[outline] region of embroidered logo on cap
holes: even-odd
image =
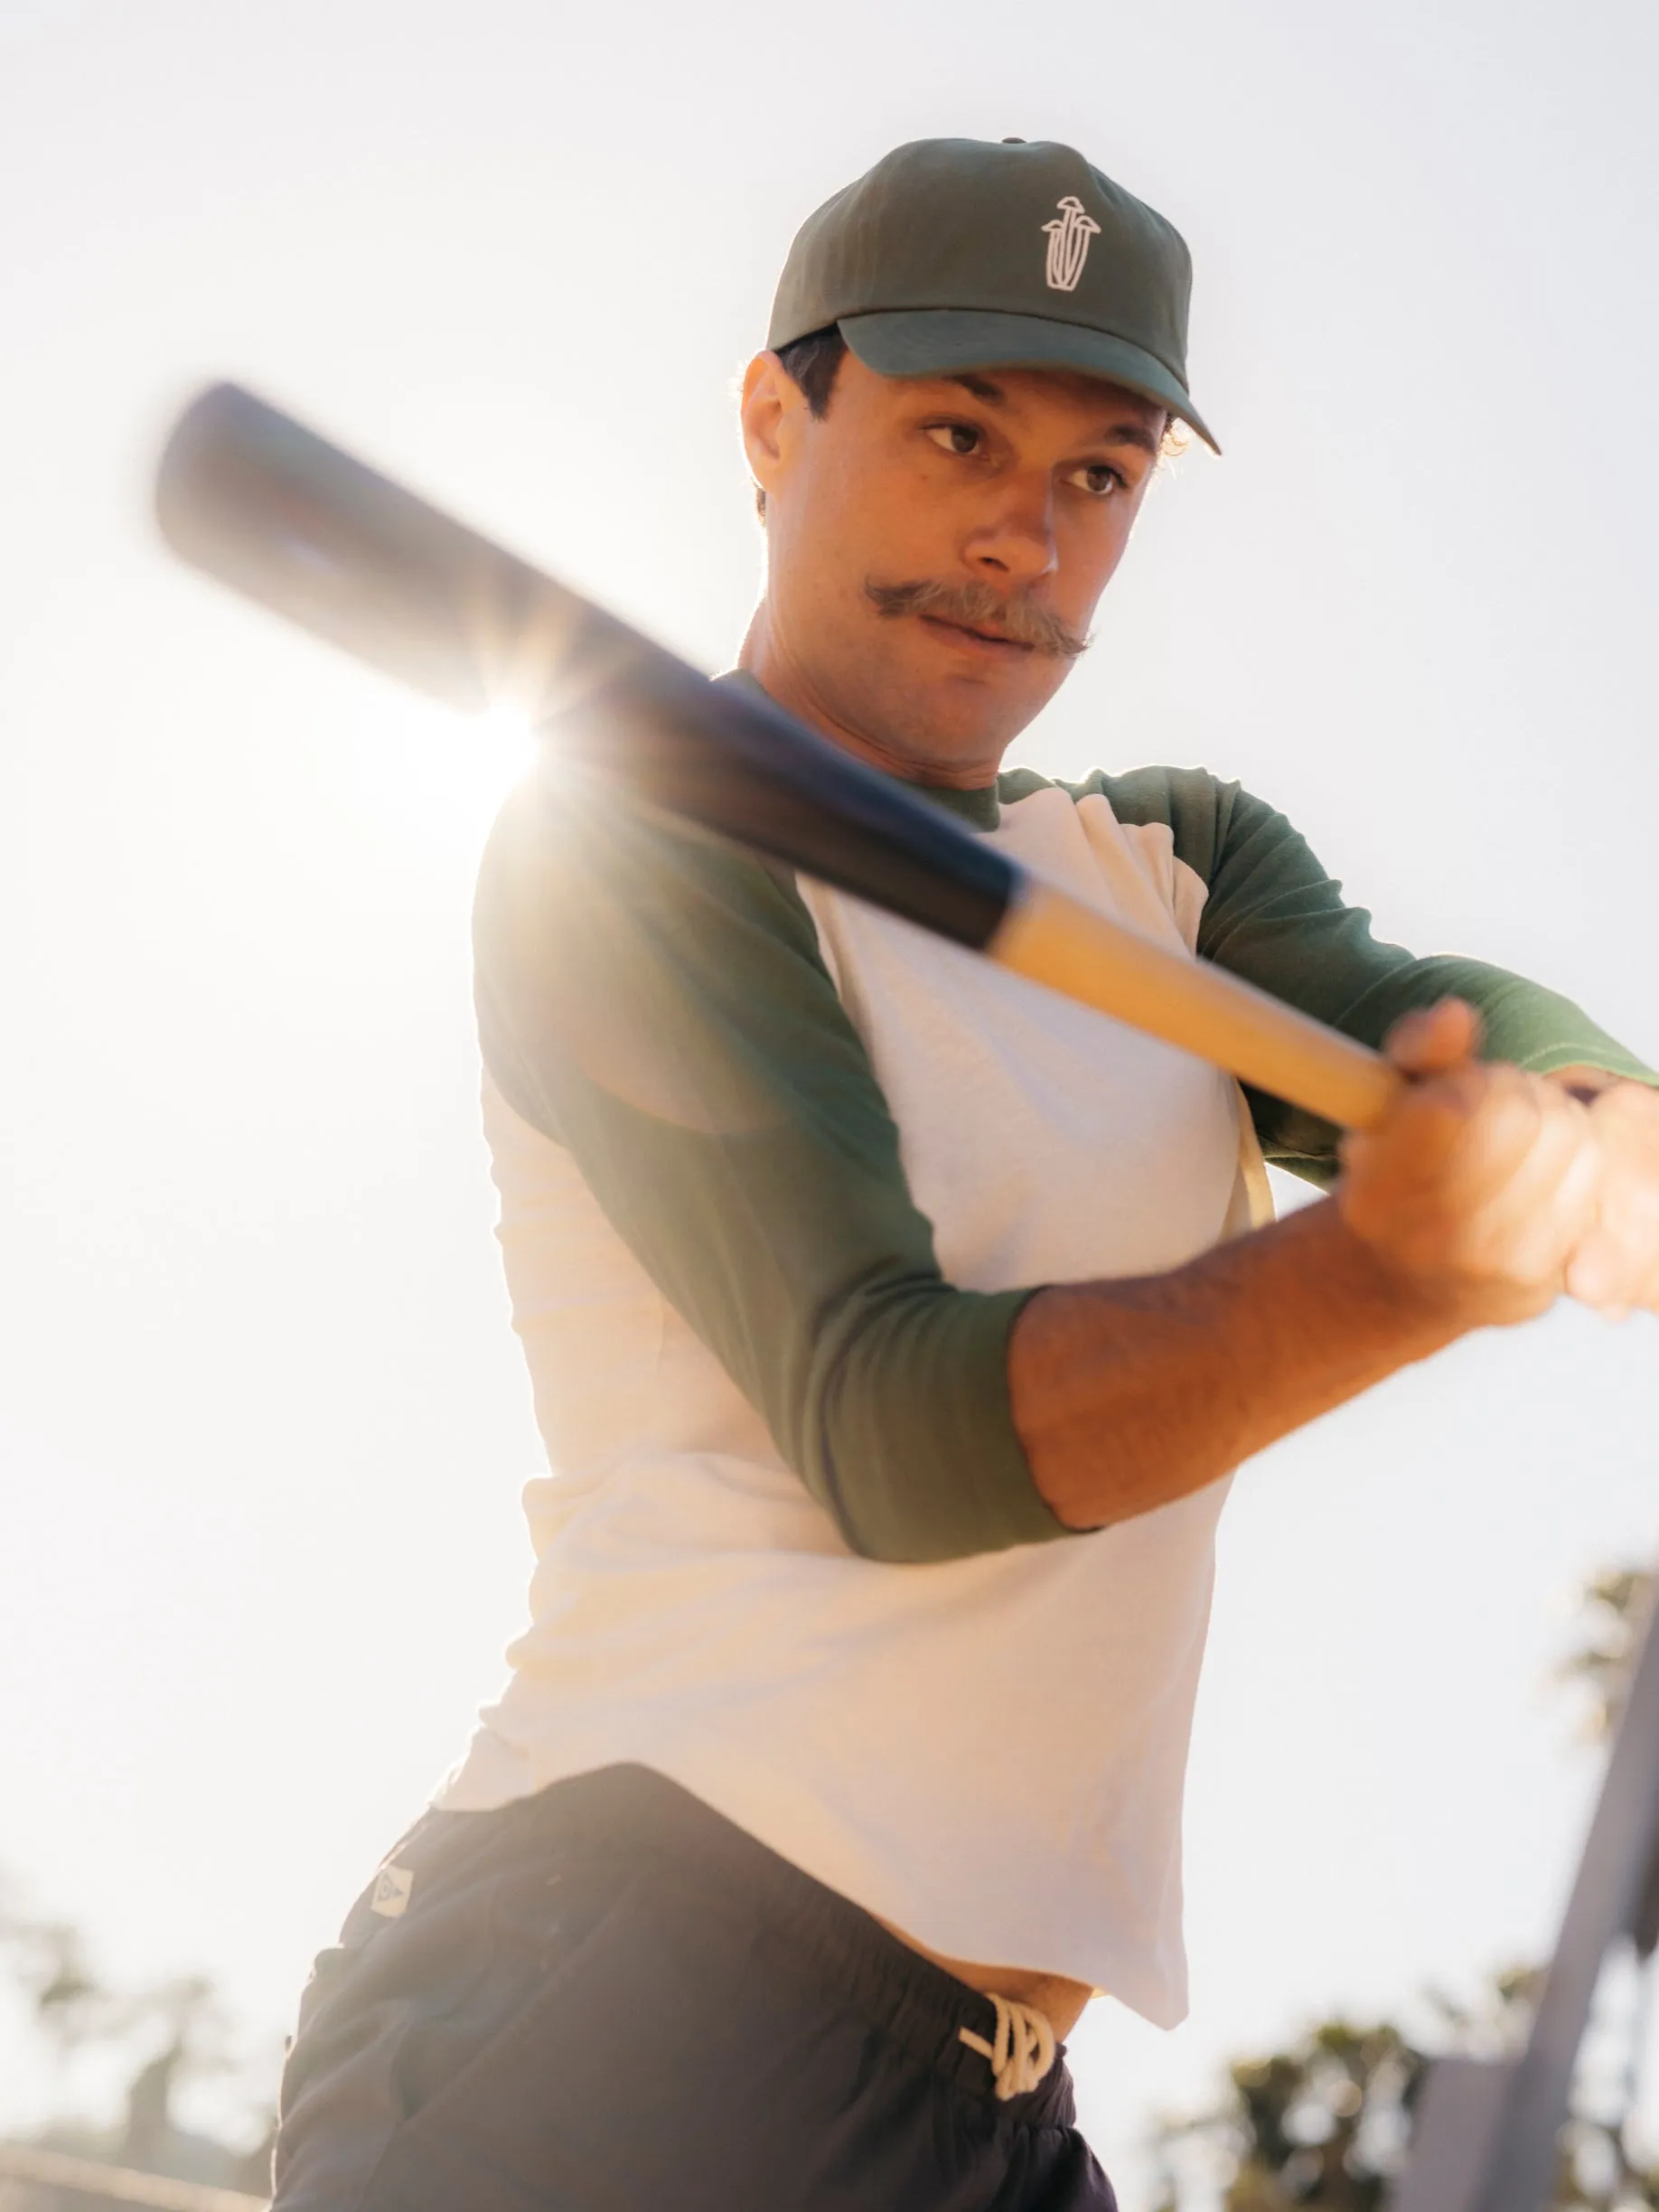
[[[370,1910],[377,1915],[388,1917],[400,1917],[409,1904],[414,1878],[414,1870],[388,1865],[380,1870],[370,1901]]]
[[[1087,214],[1081,201],[1074,195],[1066,195],[1057,202],[1061,215],[1042,226],[1047,235],[1046,281],[1049,288],[1068,292],[1074,290],[1083,273],[1092,237],[1099,232],[1101,226]]]

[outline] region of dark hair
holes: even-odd
[[[848,351],[847,342],[836,324],[806,334],[777,349],[777,357],[786,372],[801,391],[812,418],[821,420],[827,413],[839,366]],[[756,513],[764,520],[765,512],[765,493],[758,484],[755,488]]]
[[[821,420],[827,412],[839,366],[848,351],[847,342],[837,324],[809,333],[777,349],[778,358],[786,371],[801,390],[812,417]]]

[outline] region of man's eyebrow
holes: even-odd
[[[1007,397],[1002,389],[989,379],[971,373],[952,374],[946,380],[960,386],[989,405],[995,407],[1007,406]]]
[[[1099,433],[1100,442],[1109,444],[1127,444],[1139,448],[1156,458],[1158,455],[1160,441],[1139,422],[1123,421],[1111,426]]]

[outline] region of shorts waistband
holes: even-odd
[[[996,2037],[998,2015],[993,2002],[903,1942],[860,1907],[806,1873],[676,1783],[651,1768],[629,1763],[565,1778],[492,1813],[429,1814],[398,1854],[406,1860],[424,1856],[420,1843],[455,1836],[451,1823],[500,1823],[516,1836],[536,1835],[539,1853],[653,1861],[670,1881],[707,1888],[737,1908],[773,1943],[778,1964],[803,1967],[819,1990],[858,2010],[932,2070],[1014,2123],[1034,2126],[1070,2126],[1075,2115],[1063,2045],[1038,2086],[1000,2101],[993,2097],[991,2066],[983,2053],[961,2040],[963,2029],[988,2046]]]

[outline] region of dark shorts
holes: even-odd
[[[490,1814],[427,1813],[349,1914],[340,1945],[318,1958],[283,2080],[276,2212],[1116,2212],[1112,2191],[1074,2127],[1071,2081],[1060,2058],[1036,2090],[998,2102],[987,2060],[959,2040],[963,2026],[989,2041],[995,2019],[988,2001],[891,1936],[866,1914],[653,1772],[623,1766],[584,1776]]]

